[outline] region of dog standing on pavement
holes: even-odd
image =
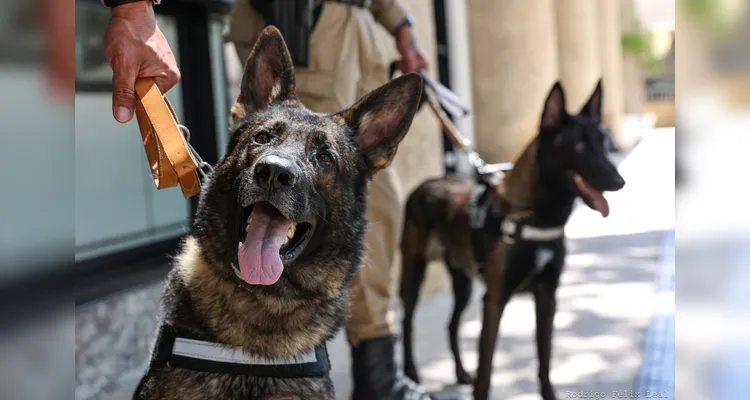
[[[347,110],[331,114],[309,112],[297,99],[292,62],[284,40],[276,27],[265,28],[246,64],[238,100],[232,110],[229,150],[204,185],[190,232],[167,279],[162,305],[164,314],[149,366],[134,398],[157,399],[334,399],[326,342],[339,330],[348,314],[349,284],[362,261],[367,183],[374,173],[390,163],[416,112],[422,88],[422,78],[415,74],[404,75],[371,92]]]
[[[412,340],[412,321],[427,262],[440,257],[444,259],[452,280],[454,296],[454,310],[448,327],[450,347],[453,354],[458,384],[470,384],[474,381],[464,368],[458,344],[458,330],[461,316],[471,296],[472,280],[475,275],[482,276],[487,288],[484,298],[483,326],[479,346],[479,364],[474,391],[474,400],[484,400],[488,397],[493,354],[503,309],[514,293],[532,292],[536,306],[536,330],[539,364],[540,391],[544,400],[556,400],[549,376],[553,320],[556,309],[555,295],[565,258],[564,227],[573,210],[574,200],[578,198],[605,217],[609,214],[609,206],[601,192],[620,190],[625,182],[607,156],[605,135],[601,128],[602,86],[600,81],[587,103],[577,116],[566,113],[564,90],[559,82],[554,85],[544,103],[538,134],[516,161],[513,168],[499,181],[486,180],[480,185],[476,180],[450,176],[427,181],[418,187],[407,200],[402,244],[403,264],[400,294],[404,308],[403,332],[405,373],[412,379],[420,382],[414,360]]]

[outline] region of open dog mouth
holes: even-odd
[[[604,197],[601,191],[595,189],[582,177],[578,174],[574,174],[573,180],[583,199],[587,206],[599,212],[605,219],[610,213],[608,201]]]
[[[242,279],[249,284],[271,285],[277,282],[283,272],[284,264],[289,264],[299,257],[311,239],[314,226],[307,222],[294,223],[268,202],[259,202],[244,208],[241,214],[238,250],[238,263]]]

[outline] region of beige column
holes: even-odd
[[[643,68],[634,55],[623,54],[623,75],[624,89],[623,93],[624,109],[624,114],[640,114],[644,112],[646,98],[645,83],[645,73]],[[634,0],[619,0],[620,10],[621,33],[628,32],[637,28],[637,17],[635,13]],[[612,0],[613,2],[618,0]]]
[[[599,38],[601,34],[598,21],[598,9],[597,4],[601,0],[555,0],[557,24],[557,36],[559,67],[559,73],[566,96],[566,104],[569,112],[576,114],[586,102],[601,76],[601,54],[603,50]]]
[[[600,49],[604,96],[603,103],[603,122],[612,132],[616,143],[621,146],[627,145],[627,140],[623,137],[622,120],[625,109],[625,86],[623,64],[623,55],[621,43],[622,32],[620,14],[620,5],[614,0],[598,0],[598,15],[597,20],[599,21],[598,32],[599,41],[598,45]],[[643,87],[641,82],[638,86]]]
[[[522,1],[467,1],[468,22],[470,31],[476,146],[481,156],[488,162],[511,161],[536,132],[544,99],[558,75],[557,43],[555,39],[555,10],[553,0],[526,0]]]

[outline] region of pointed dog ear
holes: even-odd
[[[253,112],[264,109],[276,102],[291,98],[297,98],[295,84],[293,63],[285,42],[277,28],[270,26],[263,30],[246,62],[241,84],[240,93],[236,102],[232,108],[232,119],[235,123],[240,119]]]
[[[600,124],[602,120],[602,100],[603,96],[602,79],[600,78],[594,90],[586,104],[583,107],[580,112],[580,116],[581,115],[588,117],[592,119],[598,124]]]
[[[410,73],[401,76],[367,94],[349,109],[339,112],[335,116],[342,118],[354,131],[354,137],[367,164],[373,173],[389,165],[396,153],[397,147],[408,131],[418,108],[423,86],[421,75]]]
[[[560,81],[557,81],[553,86],[544,103],[540,126],[540,131],[544,132],[553,130],[559,126],[567,117],[565,101],[565,95]]]

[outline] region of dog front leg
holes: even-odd
[[[556,396],[549,377],[552,341],[553,325],[556,308],[555,287],[548,287],[544,286],[534,291],[534,295],[536,316],[536,335],[539,365],[540,394],[544,400],[556,400]]]
[[[483,315],[482,326],[479,344],[479,360],[473,395],[475,400],[484,400],[488,399],[494,353],[501,317],[509,296],[502,296],[501,301],[488,290],[483,299]]]
[[[504,309],[512,294],[516,284],[509,282],[508,278],[514,282],[518,279],[512,275],[509,277],[505,270],[508,247],[503,241],[499,240],[494,245],[486,264],[485,280],[487,289],[483,299],[483,315],[479,346],[479,359],[473,394],[475,400],[484,400],[488,398],[491,378],[493,357],[501,319]]]

